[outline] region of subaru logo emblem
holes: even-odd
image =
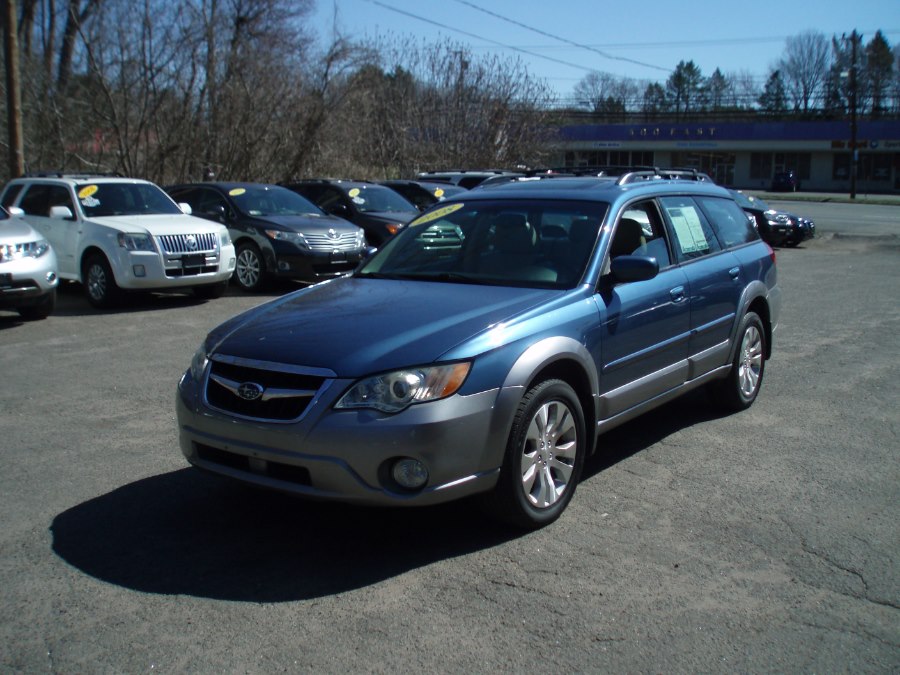
[[[335,240],[339,238],[339,235],[336,230],[332,228],[328,230],[327,234],[330,239],[334,239]]]
[[[256,383],[250,382],[244,382],[239,385],[237,389],[237,396],[246,401],[254,401],[260,398],[264,392],[264,387]]]
[[[198,246],[197,240],[195,235],[191,234],[186,236],[186,240],[185,241],[188,248],[193,251],[197,250]]]

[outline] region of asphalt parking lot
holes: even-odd
[[[710,413],[702,392],[689,396],[601,437],[602,452],[589,460],[575,499],[557,524],[527,535],[500,531],[467,502],[422,510],[368,510],[307,502],[226,483],[187,468],[178,448],[174,416],[175,384],[207,330],[233,314],[270,298],[231,291],[222,299],[202,303],[189,296],[142,296],[124,311],[97,313],[73,287],[62,292],[56,313],[45,321],[26,323],[10,312],[0,312],[0,514],[0,669],[4,672],[516,672],[540,670],[604,672],[900,672],[900,295],[900,207],[807,204],[790,208],[816,219],[821,237],[800,247],[777,251],[784,308],[759,400],[748,412],[723,417]]]

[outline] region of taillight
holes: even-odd
[[[769,255],[774,265],[776,262],[776,254],[774,250],[767,242],[763,242],[767,248],[769,252]]]

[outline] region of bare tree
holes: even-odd
[[[783,56],[778,63],[777,69],[780,73],[787,93],[795,110],[809,111],[812,105],[821,94],[821,89],[826,79],[830,65],[829,58],[829,43],[825,35],[816,31],[806,31],[787,39]]]

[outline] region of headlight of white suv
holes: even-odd
[[[374,376],[361,380],[352,386],[341,398],[334,407],[338,409],[371,408],[388,413],[400,412],[413,404],[437,400],[448,397],[460,389],[471,367],[471,363],[465,362],[441,366],[406,369]]]
[[[155,248],[152,237],[146,234],[130,233],[118,233],[117,238],[119,246],[131,251],[146,251],[155,252]]]
[[[32,258],[38,258],[47,253],[50,249],[49,243],[44,238],[36,241],[17,244],[0,245],[0,261],[14,260],[31,257]]]

